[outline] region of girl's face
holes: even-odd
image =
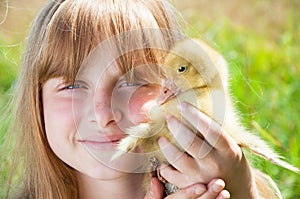
[[[80,172],[94,178],[103,179],[110,179],[118,177],[124,172],[132,172],[137,170],[144,162],[144,158],[137,155],[138,153],[129,154],[116,161],[111,162],[110,159],[116,148],[117,142],[125,136],[124,132],[127,127],[149,120],[148,112],[156,103],[156,99],[159,93],[160,87],[160,80],[153,76],[149,78],[149,70],[147,66],[135,67],[135,73],[136,79],[132,82],[128,82],[124,75],[116,64],[111,64],[106,69],[96,64],[87,64],[78,74],[75,83],[71,85],[65,83],[62,78],[52,78],[45,82],[42,91],[43,105],[46,135],[50,146],[56,155],[63,161]]]

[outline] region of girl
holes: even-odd
[[[15,106],[9,134],[11,143],[6,145],[14,149],[9,156],[12,170],[9,179],[7,197],[30,198],[163,198],[163,187],[156,178],[152,178],[150,189],[145,192],[141,187],[141,183],[148,164],[138,155],[142,148],[136,154],[128,155],[114,163],[109,160],[117,142],[124,137],[124,129],[129,126],[147,120],[147,114],[158,94],[161,75],[159,65],[167,51],[176,41],[182,38],[175,14],[167,2],[158,0],[61,0],[49,2],[36,19],[29,38],[15,93],[15,97],[11,104]],[[161,176],[181,188],[166,198],[229,198],[229,192],[235,198],[259,198],[258,192],[254,178],[254,174],[241,150],[225,132],[220,135],[221,127],[217,126],[208,139],[218,143],[208,157],[200,159],[187,152],[171,165],[161,169]],[[189,105],[182,106],[182,113],[189,120],[195,120],[204,125],[211,120]],[[175,147],[168,147],[164,154],[169,157],[181,151]],[[169,118],[168,122],[171,132],[179,124],[176,120]],[[170,145],[166,139],[160,137],[159,142],[160,146]],[[273,192],[271,185],[265,192]],[[18,184],[17,191],[12,189]],[[201,143],[194,143],[196,147]]]

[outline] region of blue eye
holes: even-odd
[[[79,81],[77,82],[76,82],[72,84],[65,83],[61,89],[62,90],[68,90],[79,89],[83,88],[84,89],[88,89],[88,86],[85,82]]]
[[[126,82],[121,84],[120,83],[119,87],[134,87],[144,85],[140,83],[134,83]]]
[[[63,82],[59,85],[58,86],[57,91],[61,96],[69,98],[73,97],[78,98],[85,96],[90,90],[88,84],[84,83],[86,82],[79,81],[75,81],[77,82]]]
[[[75,89],[80,88],[83,86],[79,84],[72,84],[74,85],[69,85],[64,88],[65,89]]]

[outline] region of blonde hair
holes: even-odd
[[[52,151],[46,139],[44,125],[41,92],[43,83],[52,77],[63,77],[67,81],[73,81],[83,61],[98,44],[109,37],[120,34],[124,32],[140,30],[142,34],[134,38],[131,37],[120,42],[126,46],[134,42],[141,47],[132,52],[127,52],[116,61],[124,71],[130,71],[134,57],[141,57],[146,62],[160,63],[165,52],[150,48],[153,46],[163,46],[164,50],[170,48],[179,37],[174,32],[180,32],[179,25],[174,11],[168,3],[162,0],[53,0],[48,3],[35,20],[29,38],[17,84],[14,98],[11,102],[12,112],[7,144],[7,150],[15,149],[9,153],[10,161],[5,160],[12,170],[8,177],[7,198],[15,192],[11,189],[21,181],[20,186],[16,187],[18,198],[78,198],[78,190],[75,170],[60,160]],[[253,170],[261,196],[271,198],[278,193],[276,185],[270,185],[262,173]],[[153,36],[153,30],[164,30]]]
[[[141,30],[142,35],[137,35],[136,41],[119,41],[126,44],[139,41],[143,50],[128,53],[117,60],[124,70],[130,70],[132,56],[143,55],[146,61],[155,62],[161,60],[156,55],[157,51],[148,47],[150,42],[163,42],[167,49],[175,42],[172,31],[179,31],[180,29],[171,6],[166,2],[158,0],[64,0],[55,0],[48,3],[35,20],[30,34],[15,92],[15,96],[11,104],[15,107],[12,117],[10,132],[11,141],[15,140],[14,143],[7,143],[7,148],[16,149],[8,156],[12,159],[10,163],[6,161],[12,171],[9,177],[7,197],[15,193],[11,188],[21,181],[21,185],[15,188],[20,198],[78,198],[77,181],[74,170],[59,159],[52,151],[46,139],[44,125],[41,92],[43,83],[52,77],[63,77],[67,81],[73,81],[83,61],[94,48],[102,41],[112,36],[128,31]],[[155,40],[152,34],[145,29],[166,30],[156,35]],[[169,40],[162,40],[167,36]]]

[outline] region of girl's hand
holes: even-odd
[[[230,195],[228,191],[224,190],[225,184],[223,180],[219,179],[214,179],[208,184],[207,188],[205,185],[201,184],[194,184],[184,188],[180,189],[176,192],[172,194],[167,196],[165,199],[229,199]],[[162,199],[164,196],[164,188],[163,186],[157,178],[153,177],[151,180],[151,185],[149,190],[145,197],[145,199]]]
[[[187,103],[181,103],[181,107],[180,107],[182,115],[189,123],[205,137],[203,139],[197,136],[187,127],[177,119],[171,116],[168,116],[167,121],[169,129],[180,145],[187,151],[184,153],[174,145],[169,142],[166,138],[162,137],[159,140],[160,147],[165,157],[172,166],[163,166],[160,173],[166,180],[176,185],[180,188],[189,186],[198,183],[208,184],[213,178],[222,178],[226,183],[226,188],[230,193],[231,197],[236,198],[256,198],[258,195],[255,182],[251,172],[251,169],[241,149],[231,137],[215,122],[210,118],[195,107]]]

